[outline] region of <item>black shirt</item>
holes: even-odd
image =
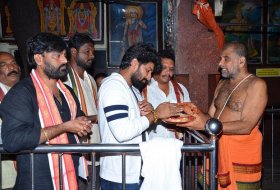
[[[24,150],[31,150],[39,145],[41,131],[41,127],[39,117],[39,111],[36,94],[36,91],[31,78],[29,77],[24,79],[14,86],[6,95],[0,106],[0,112],[2,119],[2,136],[4,149],[9,152],[18,152]],[[53,189],[48,159],[46,154],[34,154],[34,167],[35,189],[45,189],[43,190]],[[31,181],[30,158],[29,154],[17,155],[17,173],[18,173],[14,189],[31,189]],[[63,95],[61,96],[62,104],[56,101],[57,106],[63,122],[70,120],[71,116],[69,107]],[[77,117],[84,115],[80,108],[79,102],[72,89],[68,88],[73,96],[77,105]],[[75,168],[77,174],[77,170],[79,162],[79,155],[72,155]],[[73,134],[67,132],[68,139],[70,144],[77,144]]]

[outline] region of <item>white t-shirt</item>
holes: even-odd
[[[98,93],[99,100],[98,107],[98,116],[101,139],[101,143],[118,144],[139,144],[142,140],[142,132],[146,130],[149,126],[149,121],[145,116],[141,116],[137,101],[141,99],[141,94],[138,92],[133,93],[132,89],[121,75],[117,73],[113,73],[108,77],[104,79]],[[106,156],[100,158],[100,177],[106,180],[121,183],[122,181],[122,156]],[[141,165],[141,156],[126,156],[126,183],[138,183],[139,181]]]

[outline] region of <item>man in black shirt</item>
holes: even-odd
[[[32,69],[30,76],[21,81],[11,89],[5,97],[1,105],[0,112],[3,121],[2,128],[3,147],[9,152],[16,152],[24,150],[31,150],[42,144],[75,144],[79,142],[77,136],[83,136],[88,134],[91,130],[91,123],[84,115],[80,108],[79,102],[71,89],[66,86],[59,80],[67,76],[66,63],[67,63],[66,54],[66,45],[62,38],[53,34],[47,33],[39,33],[28,40],[27,45],[29,64]],[[58,154],[51,153],[49,154],[36,154],[34,157],[34,174],[35,182],[34,190],[42,189],[46,190],[59,189],[59,177]],[[71,154],[63,154],[63,181],[64,189],[78,189],[77,182],[79,159],[79,155]],[[31,177],[30,156],[27,154],[19,154],[17,157],[17,177],[14,189],[31,189]]]

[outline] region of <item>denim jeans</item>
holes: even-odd
[[[119,183],[113,182],[100,178],[100,182],[101,188],[103,190],[122,190],[122,183]],[[126,184],[125,187],[126,190],[139,190],[140,188],[140,184],[136,183],[132,184]]]

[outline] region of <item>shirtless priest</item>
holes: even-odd
[[[190,103],[184,109],[185,113],[193,114],[196,118],[195,120],[185,124],[180,124],[182,126],[197,130],[203,130],[207,119],[211,117],[219,119],[223,125],[223,132],[219,141],[218,160],[218,172],[219,188],[224,190],[249,189],[259,190],[260,186],[262,162],[262,135],[259,130],[259,125],[265,108],[267,103],[267,90],[266,83],[261,79],[249,73],[247,69],[246,56],[246,49],[244,45],[239,43],[234,42],[225,45],[222,52],[219,67],[222,77],[216,89],[212,103],[207,114],[200,111],[194,104]],[[191,110],[196,110],[195,112]]]

